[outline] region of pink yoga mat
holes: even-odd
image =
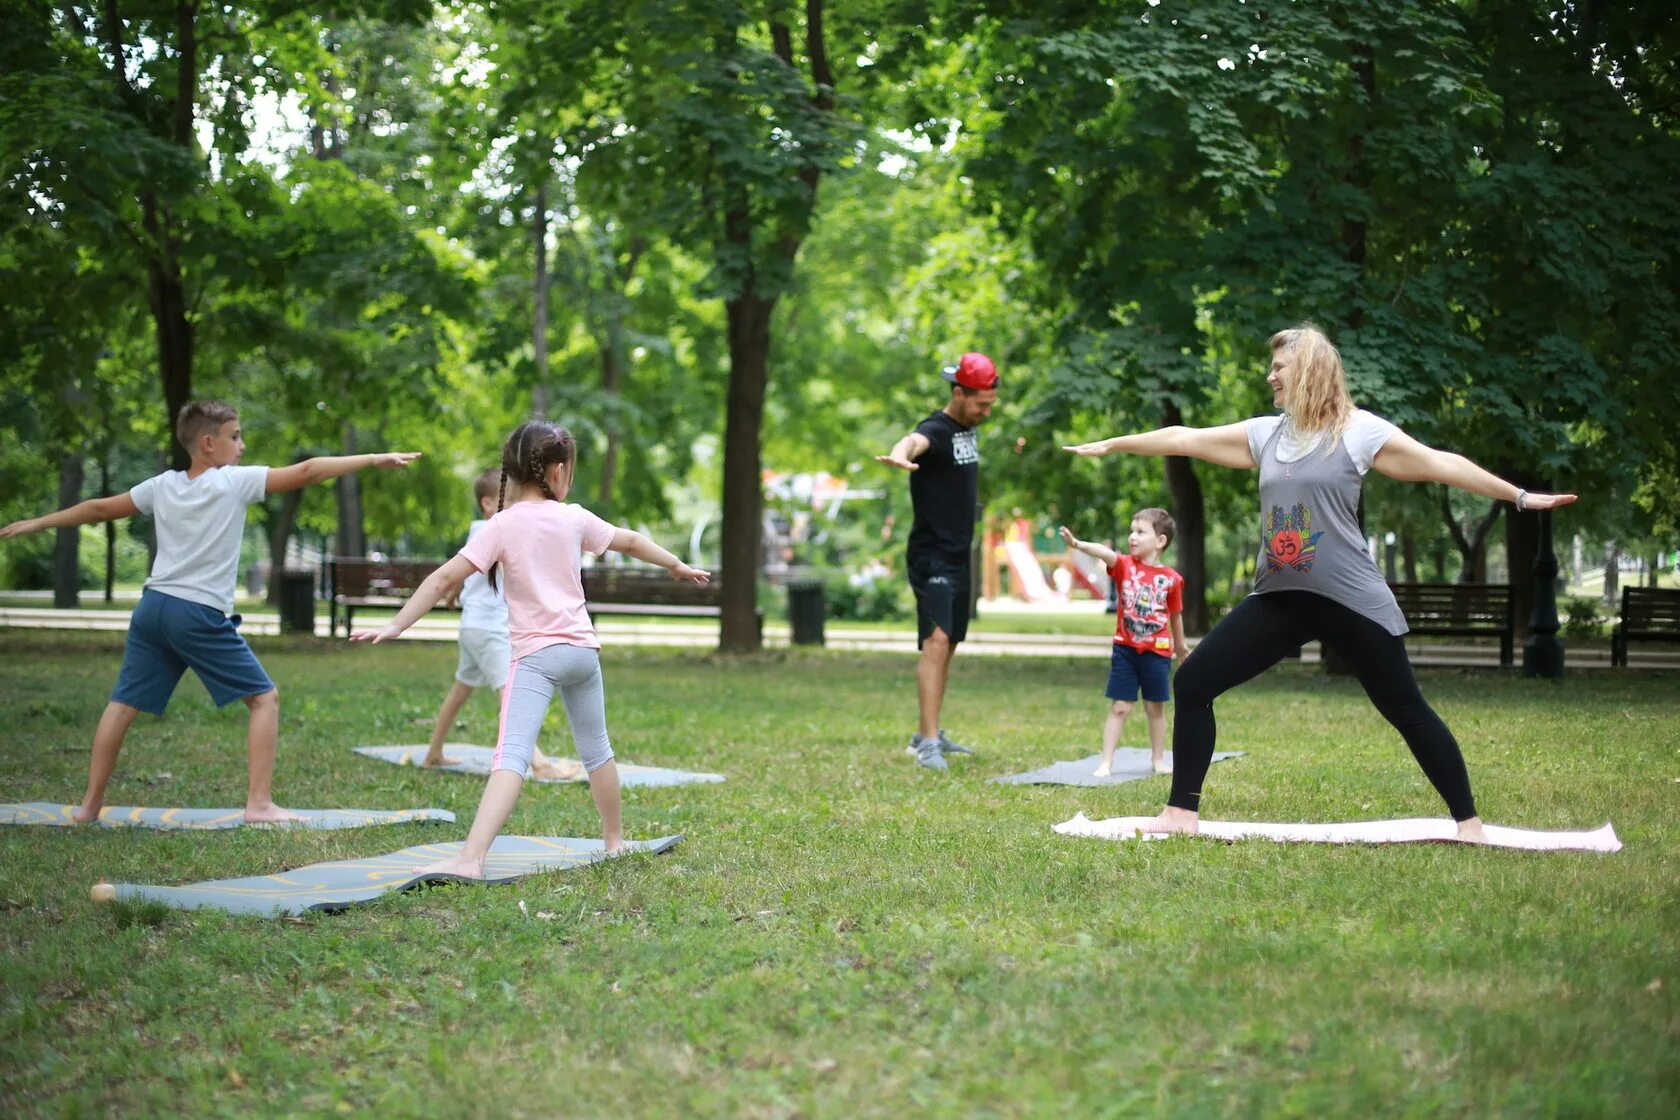
[[[1350,844],[1357,843],[1453,842],[1457,825],[1448,819],[1427,818],[1321,824],[1200,821],[1198,835],[1221,840],[1267,839],[1279,842]],[[1595,830],[1582,832],[1528,830],[1484,824],[1488,846],[1537,851],[1581,851],[1618,852],[1622,846],[1610,822]],[[1092,821],[1081,812],[1071,819],[1052,826],[1056,832],[1066,835],[1113,840],[1138,838],[1152,840],[1168,838],[1160,834],[1139,832],[1153,817],[1123,817]]]

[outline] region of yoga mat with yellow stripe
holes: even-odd
[[[418,822],[452,823],[456,818],[451,811],[434,808],[389,811],[356,809],[291,810],[303,817],[303,821],[274,824],[246,824],[243,808],[174,808],[107,806],[90,826],[113,828],[129,827],[162,830],[222,830],[246,827],[303,829],[345,829],[387,824]],[[70,816],[78,806],[41,802],[0,804],[0,824],[83,827]]]
[[[444,860],[460,852],[461,841],[415,846],[378,856],[308,865],[278,874],[201,882],[179,886],[113,884],[108,893],[118,900],[133,902],[157,902],[184,909],[211,907],[239,914],[275,917],[318,911],[338,911],[390,892],[410,889],[424,883],[466,881],[454,876],[417,873],[415,867]],[[613,858],[598,838],[500,836],[493,842],[486,861],[484,882],[503,883],[544,871],[569,869]],[[662,853],[680,842],[681,834],[630,843],[628,853]]]

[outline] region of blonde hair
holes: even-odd
[[[1347,388],[1345,371],[1339,351],[1323,332],[1310,322],[1278,332],[1269,339],[1274,357],[1286,352],[1292,357],[1292,370],[1285,389],[1284,409],[1297,434],[1303,436],[1324,433],[1326,450],[1335,446],[1355,408]]]

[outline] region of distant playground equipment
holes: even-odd
[[[1078,552],[1064,551],[1042,555],[1035,549],[1035,538],[1043,535],[1046,544],[1059,543],[1049,533],[1039,534],[1027,518],[1014,518],[1000,531],[994,526],[986,527],[984,555],[991,558],[985,569],[982,592],[987,598],[998,598],[1002,592],[1000,570],[1008,573],[1008,595],[1027,603],[1066,602],[1076,590],[1099,600],[1107,597],[1107,576],[1099,562]],[[1051,571],[1056,587],[1046,577],[1046,564]]]

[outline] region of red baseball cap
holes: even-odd
[[[1000,379],[992,360],[983,353],[971,352],[962,354],[957,364],[944,367],[941,372],[942,377],[947,381],[971,390],[993,390],[998,387]]]

